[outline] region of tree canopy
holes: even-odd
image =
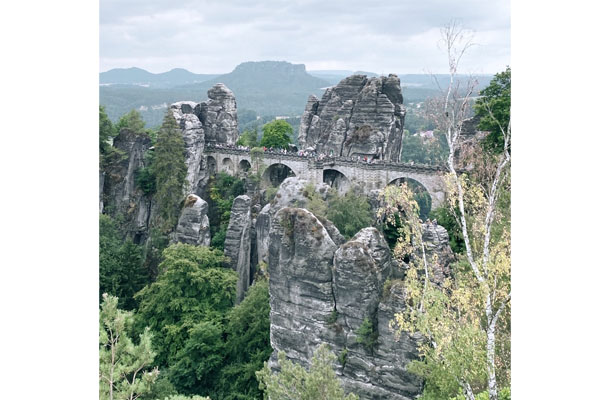
[[[131,310],[137,307],[133,295],[148,283],[148,272],[143,264],[142,248],[129,240],[122,241],[116,222],[109,216],[100,214],[99,219],[99,279],[100,301],[103,293],[108,293],[118,298],[118,306],[123,309]]]
[[[293,128],[289,123],[283,120],[275,120],[268,123],[263,126],[263,135],[259,146],[272,147],[278,149],[286,149],[291,142],[291,137],[293,133]]]
[[[140,113],[134,109],[133,109],[124,115],[120,118],[116,125],[116,131],[119,132],[122,128],[126,128],[135,133],[145,133],[145,124]]]
[[[187,168],[185,163],[184,150],[184,141],[180,130],[174,117],[169,109],[166,114],[162,125],[158,133],[157,141],[155,147],[153,160],[150,171],[155,177],[155,193],[154,197],[159,208],[159,214],[161,219],[159,225],[163,231],[168,231],[174,227],[179,216],[181,202],[184,198],[184,192],[186,181]]]
[[[158,353],[156,360],[160,366],[166,366],[173,362],[177,361],[176,356],[184,347],[191,334],[198,332],[191,330],[201,322],[218,320],[234,304],[237,276],[233,270],[223,268],[224,256],[219,250],[177,243],[167,247],[163,252],[159,268],[161,272],[156,281],[142,289],[135,297],[140,303],[137,315],[141,326],[147,323],[156,334],[153,342]]]
[[[346,396],[333,369],[332,365],[336,358],[327,345],[323,344],[315,351],[309,371],[299,365],[287,360],[284,352],[280,352],[278,356],[280,371],[275,374],[271,372],[267,362],[262,370],[256,373],[260,383],[260,388],[264,390],[266,399],[275,400],[287,399],[310,400],[357,400],[358,396],[352,393]]]
[[[130,337],[130,330],[133,325],[134,318],[131,312],[123,311],[118,308],[118,298],[104,294],[100,312],[99,327],[99,394],[101,400],[112,400],[117,399],[134,400],[143,394],[150,392],[159,372],[157,368],[150,368],[156,355],[152,349],[152,332],[146,327],[139,336],[139,340],[136,345]]]
[[[258,128],[254,126],[254,129],[248,129],[243,132],[238,139],[236,143],[237,145],[251,147],[249,148],[258,147]]]
[[[481,97],[476,101],[475,108],[475,114],[481,118],[478,128],[484,131],[491,132],[485,141],[485,147],[490,150],[496,153],[502,152],[504,144],[504,137],[502,130],[507,131],[510,119],[511,97],[511,70],[508,66],[505,71],[496,74],[488,86],[480,92]]]

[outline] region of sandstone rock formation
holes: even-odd
[[[196,190],[199,180],[199,176],[204,145],[205,134],[202,123],[194,113],[197,103],[190,101],[184,101],[180,102],[174,103],[169,107],[182,131],[185,148],[185,160],[187,167],[187,173],[188,191],[192,193]]]
[[[286,207],[277,212],[272,220],[269,244],[269,262],[271,342],[274,351],[270,359],[272,368],[277,368],[277,352],[284,351],[289,359],[306,365],[311,358],[315,349],[322,343],[328,343],[339,358],[334,367],[345,389],[359,395],[361,399],[414,399],[421,391],[422,383],[419,378],[408,373],[405,369],[406,364],[417,357],[418,336],[403,334],[397,342],[388,325],[394,314],[404,309],[404,296],[400,282],[384,289],[395,266],[384,238],[375,228],[364,228],[351,240],[339,246],[333,240],[320,220],[305,209]],[[366,319],[372,322],[377,339],[371,348],[359,342],[357,332]]]
[[[396,75],[391,74],[387,77],[373,78],[367,79],[366,75],[353,75],[344,79],[334,87],[327,89],[320,100],[315,96],[309,96],[299,129],[299,145],[303,149],[314,147],[318,152],[347,157],[356,156],[377,158],[382,160],[399,161],[402,147],[402,138],[406,108],[402,103],[403,99],[399,79]]]
[[[257,263],[262,262],[268,262],[269,233],[271,226],[271,220],[276,213],[283,207],[305,207],[308,201],[307,197],[306,188],[309,184],[307,180],[296,178],[298,177],[289,177],[284,180],[278,188],[278,190],[273,200],[260,211],[256,220],[256,239]],[[324,183],[320,183],[314,186],[314,189],[325,199],[331,187]],[[339,231],[331,231],[336,239],[342,242],[336,235]]]
[[[428,221],[422,224],[422,239],[424,243],[426,258],[430,267],[431,275],[430,280],[436,284],[441,285],[446,278],[450,276],[450,264],[456,260],[449,244],[449,236],[447,230],[443,227],[434,222]],[[420,255],[421,251],[416,253]]]
[[[146,234],[151,212],[151,200],[137,187],[136,180],[137,171],[145,166],[145,153],[151,145],[151,139],[145,134],[139,134],[123,128],[115,139],[113,146],[121,152],[122,156],[108,166],[104,175],[104,211],[114,217],[119,217],[123,220],[122,228],[128,237],[139,243]]]
[[[211,172],[208,167],[207,160],[203,155],[204,146],[220,144],[234,145],[239,135],[237,120],[237,113],[235,96],[224,84],[218,83],[207,91],[209,99],[198,104],[191,101],[184,101],[173,103],[170,107],[175,118],[182,131],[185,145],[188,191],[202,195],[204,187]]]
[[[224,249],[224,253],[229,259],[228,265],[236,271],[238,275],[237,288],[237,303],[242,301],[251,282],[251,264],[250,260],[251,246],[251,234],[252,220],[250,206],[251,208],[251,198],[246,195],[242,195],[235,198],[232,206],[230,219],[226,234]]]
[[[236,100],[233,92],[222,83],[218,83],[208,90],[208,94],[209,100],[199,103],[195,108],[194,112],[202,123],[205,131],[205,140],[206,144],[226,144],[233,145],[238,140],[239,134],[237,120],[237,111]]]
[[[209,220],[207,215],[208,209],[208,203],[195,194],[191,194],[187,196],[184,207],[179,218],[177,226],[175,231],[172,235],[171,241],[174,243],[179,242],[199,246],[209,246],[210,242],[210,231]]]

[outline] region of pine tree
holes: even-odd
[[[168,110],[159,131],[155,148],[155,154],[152,166],[152,172],[156,178],[155,186],[156,186],[155,200],[158,206],[160,221],[158,221],[159,227],[166,232],[171,230],[177,222],[180,209],[180,204],[184,197],[185,181],[187,171],[184,154],[184,143],[181,132],[170,110]]]
[[[100,315],[99,332],[99,394],[101,400],[112,400],[117,399],[133,400],[150,391],[159,373],[158,368],[148,369],[153,362],[155,354],[152,349],[152,335],[147,327],[139,337],[139,342],[136,346],[127,334],[133,323],[133,313],[118,309],[118,298],[104,294]]]

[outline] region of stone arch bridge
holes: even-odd
[[[276,186],[288,176],[294,176],[314,182],[325,182],[343,192],[347,191],[352,185],[357,185],[368,191],[381,189],[390,184],[408,181],[414,181],[424,187],[430,195],[433,209],[441,205],[445,198],[445,188],[443,176],[446,171],[444,167],[427,165],[387,162],[380,162],[371,164],[344,158],[329,158],[322,160],[312,157],[300,156],[294,153],[265,152],[263,157],[258,162],[258,169],[262,174],[263,181]],[[204,151],[208,169],[212,173],[223,171],[233,175],[244,175],[250,171],[256,171],[256,160],[253,161],[249,151],[231,148],[207,147]]]

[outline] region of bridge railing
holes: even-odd
[[[320,169],[336,165],[361,168],[373,170],[387,170],[411,172],[426,172],[430,173],[447,172],[448,168],[443,165],[433,165],[413,163],[393,162],[381,160],[375,160],[372,162],[367,162],[350,157],[338,157],[324,156],[291,152],[275,151],[267,150],[263,153],[265,158],[270,158],[291,160],[304,162],[308,162],[315,168]],[[250,149],[246,148],[231,147],[219,145],[208,145],[204,150],[205,153],[215,153],[239,155],[250,155]]]

